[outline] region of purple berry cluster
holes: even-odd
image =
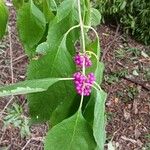
[[[86,55],[81,54],[77,54],[74,58],[74,60],[77,66],[78,64],[79,67],[83,67],[83,64],[85,60],[85,67],[89,67],[93,64],[92,63],[88,55],[84,54]]]
[[[95,78],[95,77],[93,73],[90,73],[86,76],[85,76],[81,73],[80,72],[76,72],[73,76],[74,77],[74,81],[77,93],[81,95],[83,94],[85,96],[89,96],[91,92],[92,86],[93,82],[94,84]]]

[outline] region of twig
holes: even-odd
[[[11,82],[12,84],[14,79],[13,66],[13,57],[12,46],[11,33],[11,27],[8,26],[8,30],[9,42],[9,48],[10,52],[9,50],[10,56],[10,64],[11,78]],[[0,113],[0,118],[2,116],[6,108],[7,108],[14,98],[13,95],[12,95],[10,99],[3,109]],[[3,139],[3,135],[4,136],[6,129],[3,133],[2,138],[1,136],[0,143]]]
[[[13,57],[12,46],[11,33],[11,28],[12,27],[8,26],[9,40],[10,56],[10,63],[11,77],[11,82],[12,84],[14,79],[13,66]]]
[[[112,45],[119,37],[117,37],[118,32],[120,27],[119,23],[118,25],[115,33],[114,39],[111,41],[106,45],[105,44],[106,47],[103,51],[103,53],[101,58],[102,62],[104,60],[105,56],[109,50]],[[108,47],[107,48],[107,46],[108,46]]]
[[[34,138],[29,139],[22,149],[20,150],[25,150],[25,149],[32,140],[39,141],[43,142],[43,137],[36,137],[38,138],[32,137]]]
[[[27,55],[23,54],[25,55],[22,55],[14,59],[13,62],[14,64],[18,63],[18,60],[19,62],[21,58],[22,59],[27,58]]]
[[[121,136],[121,140],[122,138],[123,140],[131,142],[135,144],[136,142],[137,144],[137,141],[133,139],[128,138],[124,136]]]
[[[143,82],[142,81],[138,81],[125,76],[123,77],[122,78],[135,84],[139,85],[144,89],[148,91],[150,91],[150,86],[149,86]],[[117,64],[124,68],[128,69],[128,67],[123,65],[123,64],[117,61]]]
[[[127,80],[138,85],[139,85],[144,89],[148,91],[150,91],[150,86],[146,86],[148,85],[143,83],[143,82],[132,79],[127,77],[123,77],[123,79]]]
[[[0,113],[0,117],[1,117],[6,109],[12,101],[14,97],[12,95],[10,99],[8,102]]]
[[[11,33],[11,28],[8,26],[9,39],[9,43],[10,55],[10,63],[11,77],[11,83],[13,83],[14,76],[13,69],[13,58],[12,54],[13,56],[12,47]],[[14,97],[12,95],[10,99],[8,102],[5,106],[3,110],[1,111],[0,116],[2,115],[5,110],[9,105],[12,101]]]

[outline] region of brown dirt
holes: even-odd
[[[24,138],[21,137],[20,130],[12,125],[9,125],[9,126],[5,128],[4,121],[4,117],[8,115],[7,112],[7,108],[12,108],[11,107],[14,102],[20,105],[21,105],[24,111],[24,116],[28,117],[26,99],[22,96],[15,96],[11,101],[11,97],[8,97],[4,99],[0,98],[0,150],[2,150],[5,148],[9,150],[21,150],[28,142],[28,144],[25,148],[25,150],[43,150],[43,142],[41,138],[43,138],[48,128],[47,124],[31,126],[30,130],[30,134],[28,137]],[[11,7],[9,7],[10,14],[9,19],[9,24],[7,25],[11,28],[9,28],[9,33],[5,36],[1,42],[0,40],[0,53],[1,51],[0,58],[0,85],[8,84],[12,83],[12,78],[11,69],[10,64],[11,66],[11,58],[12,56],[13,63],[12,61],[13,67],[13,72],[14,76],[13,81],[14,83],[25,79],[26,75],[26,69],[27,63],[28,61],[26,56],[24,53],[21,43],[19,42],[18,35],[16,29],[16,15],[15,10]],[[12,50],[13,52],[11,56],[10,50],[10,41],[11,40],[12,46]],[[9,38],[9,34],[10,32],[11,38]],[[5,106],[6,108],[4,111]]]
[[[117,30],[112,27],[103,25],[97,28],[100,36],[101,42],[102,51],[103,51],[102,57],[105,64],[105,71],[104,82],[102,86],[108,94],[108,98],[106,104],[106,113],[108,120],[106,129],[107,133],[107,141],[109,144],[111,140],[116,150],[144,150],[144,148],[148,150],[147,144],[150,143],[150,138],[147,137],[150,132],[150,93],[149,89],[150,85],[150,72],[149,68],[150,64],[150,57],[145,57],[141,55],[142,51],[149,55],[149,47],[144,46],[136,42],[130,38],[120,32],[119,29]],[[30,128],[31,132],[30,136],[25,138],[21,138],[19,129],[11,125],[4,129],[3,119],[7,114],[6,109],[1,116],[0,114],[0,150],[2,147],[6,147],[11,150],[21,150],[29,141],[29,143],[25,149],[28,150],[43,150],[43,143],[41,138],[44,137],[47,130],[47,125],[37,125]],[[24,53],[23,49],[18,39],[16,28],[16,18],[14,9],[10,6],[10,19],[9,23],[11,34],[11,38],[13,53],[12,57],[13,61],[13,69],[14,77],[13,81],[16,82],[25,79],[26,68],[27,62],[27,58]],[[0,85],[7,84],[11,83],[12,77],[10,66],[10,40],[8,34],[0,43]],[[20,96],[21,97],[16,97],[10,102],[9,107],[14,103],[18,103],[22,106],[25,113],[24,115],[27,117],[27,110],[26,101],[24,97]],[[8,98],[0,100],[0,111],[2,111],[6,105],[7,105],[11,98],[9,96]],[[138,52],[134,54],[133,49],[138,49]]]
[[[133,150],[150,149],[147,145],[150,141],[150,139],[147,138],[150,133],[150,80],[149,75],[146,75],[146,70],[150,72],[149,68],[150,64],[150,57],[145,57],[141,55],[142,51],[147,54],[149,53],[149,47],[144,46],[136,42],[129,37],[120,33],[118,33],[111,27],[106,26],[102,26],[98,28],[101,40],[101,44],[103,51],[102,57],[104,61],[105,65],[105,73],[103,87],[108,94],[108,97],[106,105],[106,113],[108,120],[107,127],[106,127],[108,139],[107,140],[109,143],[111,139],[114,145],[115,149],[120,150]],[[127,51],[133,48],[138,50],[138,56],[131,51]],[[119,56],[117,55],[119,51],[123,51],[123,55]],[[138,75],[133,75],[134,70],[138,71]]]

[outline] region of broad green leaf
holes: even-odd
[[[107,96],[105,92],[103,91],[96,90],[91,97],[91,98],[95,99],[94,113],[93,128],[93,133],[95,140],[97,144],[97,150],[103,150],[104,148],[104,146],[106,138],[105,127],[106,123],[105,112],[105,104],[106,98]]]
[[[32,60],[28,68],[28,79],[46,78],[53,77],[72,77],[72,75],[75,71],[76,69],[71,54],[75,53],[74,41],[79,37],[75,34],[73,32],[79,32],[75,31],[74,31],[68,35],[67,38],[67,43],[65,43],[66,41],[66,36],[63,40],[64,35],[70,28],[71,27],[77,23],[74,20],[73,14],[71,11],[66,17],[59,22],[58,23],[57,18],[52,22],[50,23],[49,28],[47,39],[47,44],[48,42],[49,48],[47,53],[48,54],[43,56],[36,61]],[[56,84],[51,87],[45,92],[33,94],[28,95],[28,100],[30,109],[30,113],[33,121],[45,121],[49,120],[52,113],[56,108],[59,105],[65,101],[69,102],[65,104],[69,105],[68,104],[69,103],[71,105],[76,93],[74,89],[74,85],[72,81],[68,81],[70,82],[62,82],[58,84]],[[61,119],[57,118],[59,119],[54,121],[58,123]],[[68,41],[68,37],[71,42],[69,44]],[[63,117],[66,118],[65,114]],[[38,116],[38,119],[35,117]],[[69,110],[69,106],[67,107]],[[73,37],[72,34],[74,34],[74,35]],[[67,109],[66,112],[68,111]]]
[[[95,90],[95,88],[92,92],[89,102],[86,107],[84,112],[84,116],[89,123],[90,123],[92,127],[93,125],[93,133],[95,140],[97,144],[97,150],[103,150],[104,148],[104,144],[106,139],[105,130],[105,107],[106,93],[103,91]]]
[[[57,15],[56,19],[57,17],[57,22],[59,22],[63,19],[69,15],[73,8],[74,9],[75,8],[75,4],[77,4],[77,1],[75,0],[64,0],[60,5],[57,11]]]
[[[51,2],[49,2],[51,7],[52,11],[57,11],[57,2],[56,4],[55,0],[46,0]]]
[[[77,24],[77,23],[74,17],[74,13],[75,5],[71,4],[69,5],[74,5],[71,7],[73,8],[69,10],[67,16],[66,16],[62,18],[62,16],[60,16],[66,12],[58,13],[56,17],[52,23],[50,23],[49,28],[47,39],[47,43],[48,42],[50,46],[50,50],[58,48],[59,45],[65,33],[73,26]],[[67,46],[68,50],[72,55],[75,54],[75,49],[74,44],[77,39],[78,39],[79,35],[79,29],[74,29],[74,30],[70,32],[67,38]],[[71,2],[73,1],[71,0],[70,0]],[[57,9],[60,10],[60,8]]]
[[[75,71],[75,65],[73,61],[72,57],[68,51],[66,45],[66,37],[64,37],[60,44],[58,48],[56,47],[55,49],[51,49],[47,55],[42,56],[39,60],[35,60],[31,61],[31,62],[28,69],[28,78],[31,79],[43,78],[56,77],[72,77],[72,75]],[[28,95],[28,99],[29,103],[30,111],[31,116],[34,121],[44,121],[49,119],[52,113],[56,108],[58,105],[65,101],[73,101],[76,94],[74,89],[74,85],[72,81],[65,82],[65,81],[58,84],[56,84],[51,87],[45,92],[33,94]],[[38,120],[36,118],[36,116],[38,116]]]
[[[96,145],[92,134],[92,130],[91,128],[85,120],[82,115],[80,111],[79,110],[76,114],[69,118],[63,121],[52,128],[48,133],[46,137],[45,146],[45,150],[84,150],[94,150]]]
[[[42,1],[43,5],[43,12],[45,16],[46,20],[47,24],[48,23],[53,19],[54,19],[55,15],[54,15],[50,6],[50,0],[44,0]]]
[[[90,0],[85,0],[83,3],[85,4],[81,4],[81,6],[84,5],[84,8],[81,8],[83,12],[84,16],[84,24],[88,26],[92,25],[91,24],[91,7]]]
[[[24,3],[22,7],[18,10],[17,19],[17,24],[19,32],[19,35],[24,46],[28,53],[32,50],[34,46],[38,44],[38,43],[41,39],[45,31],[46,23],[45,18],[43,14],[34,4],[32,0],[30,2],[26,3]]]
[[[80,100],[81,99],[79,95],[76,95],[73,100],[69,101],[65,101],[57,106],[57,107],[53,112],[50,119],[50,125],[54,126],[55,125],[59,123],[65,119],[71,116],[77,111],[79,106]]]
[[[97,150],[102,150],[104,149],[105,137],[105,119],[104,115],[105,109],[105,104],[106,94],[102,91],[97,90],[93,89],[92,92],[90,99],[87,104],[84,110],[84,116],[87,121],[93,126],[93,133],[95,140],[97,144]],[[94,72],[95,76],[96,76],[96,80],[97,84],[101,84],[103,75],[104,66],[102,62],[99,62],[99,59],[94,59],[93,61],[95,62],[92,68],[87,71],[91,72],[90,71]],[[98,57],[100,54],[100,49],[99,42],[97,39],[96,41],[91,43],[91,44],[87,46],[87,50],[90,51],[94,52]]]
[[[84,112],[84,116],[88,122],[92,125],[94,117],[94,108],[95,102],[92,96],[91,96],[89,101],[86,106]],[[101,84],[103,75],[104,67],[103,63],[99,62],[97,68],[95,72],[96,80],[97,83]],[[94,88],[93,91],[95,90]]]
[[[22,6],[24,2],[24,0],[13,0],[13,5],[14,5],[16,9],[20,9]]]
[[[101,19],[101,15],[99,11],[97,9],[93,8],[91,10],[91,24],[92,26],[96,26],[100,24]]]
[[[100,58],[100,54],[101,50],[100,46],[99,39],[95,39],[95,40],[88,44],[86,47],[87,50],[90,51],[94,52],[97,56],[99,58]],[[99,61],[98,59],[97,61]]]
[[[86,69],[86,71],[87,73],[92,72],[94,72],[97,80],[98,85],[99,84],[101,84],[103,76],[104,66],[105,65],[101,62],[99,62],[100,52],[99,40],[98,42],[97,38],[95,41],[90,43],[90,44],[86,46],[86,50],[91,52],[95,53],[96,56],[97,54],[97,58],[91,54],[92,65],[91,67]]]
[[[5,32],[8,19],[8,11],[5,5],[3,0],[0,0],[0,39],[2,39],[3,35],[4,37]]]
[[[8,85],[9,86],[0,87],[0,97],[4,96],[13,95],[25,94],[29,93],[33,93],[45,91],[49,88],[47,87],[49,87],[60,80],[62,79],[58,78],[48,78],[46,79],[42,79],[32,80],[28,80],[14,84]]]

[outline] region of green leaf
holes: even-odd
[[[92,26],[96,26],[100,24],[101,19],[101,15],[99,11],[97,9],[93,8],[91,8],[91,24]]]
[[[22,7],[18,10],[17,19],[17,24],[19,32],[19,35],[24,46],[28,53],[29,53],[34,46],[38,44],[38,43],[41,39],[45,31],[46,26],[46,22],[45,18],[43,14],[34,4],[32,0],[30,2],[26,3],[24,3]]]
[[[8,19],[8,11],[5,5],[3,0],[0,0],[0,39],[2,39],[3,35],[4,37],[5,32]]]
[[[57,22],[59,22],[63,19],[69,15],[72,10],[73,8],[74,10],[75,4],[77,4],[76,0],[64,0],[60,5],[57,11]]]
[[[94,114],[95,100],[92,96],[93,94],[94,89],[93,88],[92,94],[89,101],[86,106],[84,112],[84,116],[92,126],[94,118]],[[102,62],[98,62],[97,65],[97,67],[95,71],[96,82],[99,84],[101,84],[103,76],[104,66]]]
[[[84,19],[83,19],[84,20],[84,24],[88,26],[91,26],[91,4],[90,4],[90,0],[85,0],[84,2],[82,2],[83,4],[80,5],[84,7],[80,9],[81,9],[84,15],[84,17],[83,17]],[[83,5],[84,5],[84,6]]]
[[[16,9],[20,9],[22,6],[24,2],[23,0],[13,0],[13,5],[14,5]]]
[[[49,1],[52,11],[57,11],[57,2],[56,4],[55,0],[50,0],[50,3]],[[47,0],[47,1],[48,1],[49,0]]]
[[[45,16],[46,20],[47,24],[48,23],[52,20],[54,19],[55,15],[54,15],[50,6],[51,6],[51,4],[50,0],[43,0],[42,4],[43,2],[43,12]]]
[[[104,66],[105,65],[101,62],[99,62],[100,51],[99,40],[96,39],[95,41],[90,43],[90,44],[86,46],[86,49],[87,51],[95,53],[96,56],[97,54],[97,59],[95,56],[91,55],[92,65],[91,67],[86,69],[86,73],[94,72],[96,77],[96,80],[98,84],[101,84],[103,76]]]
[[[127,2],[125,1],[123,1],[120,7],[120,10],[123,10],[126,6]]]
[[[93,133],[95,140],[97,144],[97,148],[98,150],[102,150],[104,149],[105,137],[106,137],[105,132],[105,107],[106,93],[103,91],[95,90],[95,88],[92,92],[89,102],[86,107],[84,112],[84,116],[89,123],[90,123],[92,127],[93,125]]]
[[[91,97],[91,98],[95,99],[94,113],[93,128],[93,133],[95,140],[97,144],[97,149],[99,150],[103,150],[104,148],[104,146],[106,138],[105,127],[106,123],[105,112],[105,104],[106,98],[107,96],[105,92],[101,90],[102,91],[96,90]]]
[[[71,116],[77,111],[79,106],[80,100],[81,99],[79,95],[76,95],[73,100],[69,101],[65,101],[57,106],[57,107],[53,112],[50,119],[50,125],[54,126],[55,125],[59,123],[65,119]]]
[[[8,85],[9,86],[0,87],[0,97],[4,96],[13,95],[25,94],[29,93],[33,93],[45,91],[49,88],[47,87],[49,87],[60,80],[62,79],[60,78],[48,78],[46,79],[42,79],[32,80],[28,80],[14,84]]]
[[[31,79],[43,78],[56,77],[72,77],[72,75],[75,71],[75,65],[73,61],[72,57],[68,51],[66,45],[66,37],[64,37],[59,46],[59,48],[53,49],[48,53],[38,60],[34,61],[36,60],[31,61],[31,62],[28,69],[28,78]],[[32,116],[33,121],[43,121],[49,120],[50,117],[52,113],[56,108],[58,105],[64,101],[72,101],[74,98],[76,94],[74,89],[74,85],[72,81],[68,82],[64,81],[51,87],[45,92],[33,94],[28,95],[28,99],[29,103],[31,118]],[[36,116],[38,116],[38,120],[37,120]]]
[[[79,150],[94,150],[96,145],[93,137],[91,128],[85,120],[82,115],[80,111],[79,110],[76,114],[69,118],[63,121],[52,128],[48,133],[45,143],[45,150]]]
[[[63,39],[65,33],[74,25],[76,25],[76,21],[75,23],[72,10],[68,15],[59,22],[57,20],[57,16],[49,25],[49,29],[46,43],[47,42],[49,46],[49,48],[47,52],[47,55],[44,55],[36,61],[32,60],[28,68],[28,79],[48,78],[51,77],[72,77],[72,75],[75,71],[76,70],[75,65],[73,62],[72,56],[69,54],[74,54],[75,52],[74,42],[78,37],[78,35],[76,35],[77,31],[76,30],[71,32],[67,37],[67,43],[65,43],[66,41],[66,37]],[[68,104],[72,105],[72,101],[74,101],[74,98],[76,94],[74,87],[74,85],[72,81],[69,82],[63,82],[54,85],[44,92],[34,94],[30,94],[28,95],[28,99],[30,110],[30,114],[32,118],[32,121],[46,121],[50,119],[52,113],[56,108],[59,105],[63,103],[68,105],[68,108],[66,105],[66,113],[70,108]],[[64,116],[57,119],[56,119],[54,124],[57,122],[61,121],[61,118],[65,118],[67,117],[64,112]],[[68,43],[68,37],[71,42]],[[38,115],[38,120],[37,118]]]
[[[54,20],[50,23],[49,28],[47,39],[47,43],[48,42],[50,46],[50,50],[58,48],[63,37],[66,32],[73,26],[77,24],[77,23],[74,17],[74,8],[76,4],[75,2],[74,4],[74,0],[69,0],[69,3],[65,6],[67,7],[67,11],[64,7],[63,9],[64,2],[66,5],[66,1],[68,2],[68,0],[65,0],[59,7],[58,10],[58,12]],[[78,39],[79,35],[79,29],[76,29],[69,33],[69,34],[67,38],[67,47],[70,53],[73,54],[75,53],[75,49],[74,44],[77,39]]]
[[[95,140],[97,144],[97,150],[102,150],[104,149],[105,137],[105,119],[104,115],[105,109],[105,104],[106,94],[102,91],[97,90],[93,89],[92,92],[90,99],[85,107],[84,112],[84,116],[87,121],[93,126],[93,133]],[[95,64],[91,67],[91,71],[89,68],[88,72],[94,72],[96,78],[96,82],[99,84],[101,84],[103,76],[104,66],[105,65],[101,62],[99,62],[99,59],[92,58],[92,59],[94,63]],[[91,44],[87,46],[87,50],[93,52],[99,56],[100,52],[100,50],[99,41],[97,40],[91,43]]]

